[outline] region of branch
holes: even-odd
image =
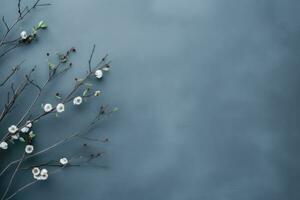
[[[14,173],[13,173],[7,186],[4,193],[1,198],[1,200],[5,200],[4,199],[6,196],[10,188],[16,174],[19,169],[21,164],[23,161],[25,157],[25,151],[24,151],[22,156],[21,158],[18,162],[18,164],[14,171]]]
[[[18,71],[20,67],[24,62],[23,60],[22,62],[17,65],[14,67],[12,69],[11,73],[8,75],[7,76],[2,82],[1,84],[0,82],[0,87],[4,86],[9,79]]]
[[[72,134],[67,137],[62,139],[51,145],[39,151],[24,158],[24,161],[37,156],[44,153],[49,151],[60,145],[64,144],[68,142],[72,139],[76,137],[84,135],[87,132],[97,124],[96,122],[99,122],[103,120],[105,116],[109,116],[112,113],[116,111],[112,110],[111,110],[103,112],[101,108],[99,112],[96,116],[86,127],[86,128],[78,132]],[[20,159],[18,159],[11,162],[1,171],[0,176],[0,177],[12,166],[20,161]],[[103,107],[102,105],[101,107]]]
[[[21,4],[21,0],[19,0],[18,3],[18,12],[19,16],[17,18],[12,24],[11,26],[7,25],[6,28],[7,29],[5,33],[0,41],[0,47],[5,43],[6,39],[9,34],[19,22],[23,20],[23,18],[27,15],[35,8],[39,6],[47,6],[51,4],[39,4],[40,0],[36,0],[34,4],[30,7],[25,7],[22,11],[20,5]],[[4,19],[3,17],[2,19]]]

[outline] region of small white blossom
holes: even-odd
[[[80,96],[78,96],[73,99],[73,104],[76,105],[80,105],[82,102],[82,97]]]
[[[44,174],[41,174],[40,176],[40,180],[47,180],[48,178],[48,173]]]
[[[26,123],[26,127],[31,128],[32,126],[32,122],[31,121],[27,121]]]
[[[99,96],[101,92],[98,90],[94,92],[94,96]]]
[[[34,177],[33,175],[34,179],[38,180],[42,180],[41,176],[39,175],[34,175]]]
[[[33,145],[26,145],[25,150],[26,153],[28,154],[32,153],[34,149]]]
[[[13,135],[10,137],[15,140],[19,139],[19,134],[18,133]]]
[[[18,130],[17,126],[13,125],[11,125],[8,129],[9,132],[14,134],[14,132],[15,134]]]
[[[102,79],[103,74],[102,70],[99,69],[95,71],[95,74],[96,78],[100,79],[101,77]]]
[[[27,133],[29,130],[30,129],[26,126],[22,128],[21,129],[22,134],[23,133]]]
[[[0,148],[5,150],[6,149],[8,148],[8,144],[4,141],[3,140],[0,144]]]
[[[68,163],[68,159],[65,157],[64,157],[60,159],[60,163],[63,165],[69,164]]]
[[[26,31],[22,31],[20,34],[21,38],[25,40],[25,38],[26,40],[28,36]]]
[[[46,169],[42,169],[40,172],[41,176],[42,175],[48,174],[48,170]]]
[[[35,176],[38,176],[39,175],[41,171],[38,167],[34,167],[32,170],[32,174]]]
[[[48,103],[44,105],[44,111],[46,112],[50,112],[52,109],[52,105]]]
[[[58,112],[59,113],[64,112],[65,108],[64,104],[60,103],[56,106],[57,113]]]

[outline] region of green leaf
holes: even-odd
[[[32,35],[35,36],[37,32],[35,28],[33,26],[32,31]]]
[[[86,86],[92,87],[94,85],[91,83],[85,83]]]
[[[46,29],[47,27],[47,25],[43,22],[45,21],[40,21],[37,26],[37,29]]]
[[[62,64],[63,63],[66,63],[67,61],[67,59],[65,58],[60,60]]]
[[[48,60],[48,66],[50,70],[51,70],[55,69],[56,65],[52,63],[51,64]]]
[[[78,78],[78,79],[75,81],[79,84],[83,83],[83,79]]]
[[[30,131],[29,136],[30,138],[34,138],[36,135],[32,132],[34,131]]]
[[[88,89],[85,89],[83,93],[83,96],[87,96],[86,95],[88,91]]]
[[[25,139],[23,137],[19,137],[19,141],[24,142],[25,142]]]
[[[119,109],[120,108],[114,107],[112,110],[112,112],[117,112]]]

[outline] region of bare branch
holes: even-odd
[[[12,67],[11,73],[0,83],[0,87],[4,86],[9,79],[18,71],[20,67],[20,66],[25,62],[23,61],[14,67]]]
[[[88,62],[89,66],[89,72],[93,71],[92,70],[91,62],[94,54],[95,48],[95,44],[94,44],[92,49],[92,53],[91,54]]]
[[[6,21],[5,22],[5,18],[6,17],[2,16],[2,22],[3,22],[5,26],[7,31],[9,31],[9,27]]]

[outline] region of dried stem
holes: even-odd
[[[3,45],[13,45],[0,54],[0,58],[6,55],[6,54],[19,47],[23,44],[19,43],[20,37],[16,39],[11,41],[7,41],[7,38],[17,24],[23,20],[25,16],[27,16],[34,8],[44,6],[48,6],[52,4],[46,3],[40,4],[40,1],[42,0],[36,0],[34,4],[31,6],[30,7],[26,6],[26,7],[22,9],[21,6],[21,4],[22,0],[18,0],[17,8],[18,16],[14,22],[10,25],[7,23],[4,16],[2,16],[2,21],[5,26],[6,30],[5,32],[0,40],[0,48],[3,47],[5,46]]]
[[[4,199],[6,196],[8,192],[15,177],[15,176],[21,165],[21,164],[23,161],[25,157],[25,152],[24,152],[21,158],[18,162],[18,164],[13,173],[7,186],[4,193],[3,194],[1,198],[1,200],[5,200]]]
[[[78,132],[72,134],[67,137],[62,139],[51,145],[35,153],[28,156],[23,160],[26,160],[32,158],[49,151],[60,145],[64,144],[68,142],[72,139],[76,137],[82,136],[84,134],[93,127],[100,121],[104,119],[104,118],[102,117],[107,116],[114,112],[114,110],[109,110],[107,111],[105,106],[101,106],[99,111],[95,118],[82,130]],[[19,159],[18,159],[11,162],[1,171],[0,176],[1,176],[13,165],[19,162],[21,160]],[[106,110],[103,110],[104,109]]]
[[[0,83],[0,87],[3,87],[7,82],[20,68],[20,66],[25,62],[23,61],[17,65],[13,67],[12,68],[11,72],[5,77],[7,78],[3,78],[5,79]]]

